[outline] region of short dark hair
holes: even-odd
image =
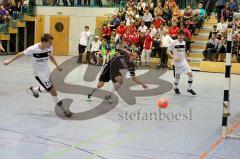
[[[179,30],[178,35],[185,35],[185,34],[184,30]]]
[[[48,42],[49,40],[53,40],[53,36],[51,34],[47,33],[45,33],[41,38],[41,42]]]
[[[85,28],[89,29],[89,26],[85,26]]]

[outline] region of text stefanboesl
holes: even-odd
[[[160,120],[171,121],[181,121],[192,120],[192,111],[190,108],[188,111],[184,112],[168,112],[161,109],[158,110],[158,112],[145,112],[141,109],[136,110],[138,111],[132,112],[124,111],[118,114],[119,120],[136,121],[150,121],[157,120],[162,121]]]

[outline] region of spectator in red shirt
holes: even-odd
[[[122,40],[127,44],[129,45],[129,31],[127,29],[126,32],[122,37]]]
[[[138,35],[137,32],[129,32],[128,36],[129,34],[128,38],[128,42],[129,46],[133,44],[137,46],[137,45],[139,41]]]
[[[150,57],[152,46],[152,38],[150,34],[151,30],[150,32],[150,29],[147,29],[144,42],[142,54],[141,56],[142,66],[146,68],[149,68],[150,64]]]
[[[132,33],[137,31],[137,28],[135,27],[134,22],[131,21],[130,24],[130,26],[127,26],[127,31],[128,29],[129,33]]]
[[[161,23],[165,23],[166,21],[159,15],[161,14],[157,14],[157,15],[153,20],[154,25],[156,29],[160,28]]]
[[[107,26],[107,24],[103,24],[101,31],[102,35],[101,33],[102,37],[103,38],[104,38],[108,41],[110,41],[111,35],[111,31],[110,27]]]
[[[130,33],[128,37],[128,44],[127,42],[128,46],[131,46],[134,42],[134,34],[132,33]]]
[[[180,30],[184,30],[187,40],[191,41],[192,38],[191,33],[187,27],[186,29],[186,27],[182,22],[180,25]]]
[[[136,31],[133,35],[133,43],[136,45],[134,46],[138,46],[139,42],[139,36],[137,32]]]
[[[173,21],[172,24],[172,26],[169,30],[169,34],[172,38],[173,39],[177,39],[177,35],[180,29],[179,28],[177,25],[176,21]]]
[[[185,32],[185,36],[184,40],[186,41],[186,49],[188,53],[190,50],[191,40],[192,38],[191,33],[188,28],[186,28],[185,24],[181,23],[180,26],[180,30],[183,30]]]
[[[119,24],[121,25],[117,27],[116,31],[119,35],[121,37],[126,33],[127,27],[125,26],[125,22],[123,21]]]
[[[145,38],[145,33],[138,31],[138,34],[139,42],[137,46],[139,48],[139,52],[142,52]]]

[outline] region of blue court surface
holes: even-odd
[[[193,72],[193,88],[198,95],[192,97],[186,90],[188,85],[186,76],[182,74],[179,87],[182,95],[175,95],[171,85],[170,89],[163,93],[156,95],[136,96],[136,104],[129,104],[121,97],[132,91],[144,92],[140,86],[133,86],[128,91],[116,96],[115,105],[103,104],[104,108],[109,110],[100,111],[95,111],[95,116],[84,120],[84,113],[96,108],[103,100],[95,96],[91,102],[86,101],[86,92],[73,93],[63,90],[58,94],[62,98],[68,98],[73,100],[70,109],[73,113],[77,113],[81,112],[79,118],[67,119],[63,119],[56,114],[54,102],[49,94],[41,94],[39,99],[34,98],[27,90],[30,86],[39,86],[32,73],[31,59],[27,57],[22,58],[8,66],[3,66],[3,61],[10,56],[1,56],[0,61],[0,110],[1,114],[0,121],[0,159],[204,159],[240,159],[240,139],[221,139],[222,106],[224,85],[224,74],[213,73]],[[230,96],[231,116],[231,123],[237,130],[240,126],[240,111],[239,96],[240,92],[239,75],[232,75]],[[64,79],[65,83],[76,86],[77,85],[92,88],[96,85],[99,74],[94,74],[95,80],[88,81],[84,80],[84,73],[86,72],[87,64],[74,68]],[[161,75],[159,70],[149,70],[160,75],[158,79],[169,85],[173,83],[173,74],[172,70],[165,72]],[[159,109],[155,103],[161,97],[169,99],[169,106],[164,109]],[[101,92],[106,92],[112,89],[112,83],[107,83]],[[71,57],[56,57],[57,60],[60,64]],[[140,75],[147,74],[148,70],[137,70],[135,74]],[[150,90],[159,87],[153,84],[149,84]],[[165,86],[159,86],[165,90]]]

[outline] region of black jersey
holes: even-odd
[[[108,82],[110,80],[112,80],[115,84],[116,80],[116,77],[121,76],[123,75],[120,72],[121,69],[128,69],[129,73],[130,71],[130,76],[135,76],[135,69],[134,64],[131,60],[130,62],[127,53],[122,50],[119,50],[120,55],[118,55],[116,56],[107,63],[102,70],[99,80],[99,81]]]
[[[135,68],[134,63],[133,61],[129,61],[129,60],[128,56],[124,55],[120,55],[116,56],[108,62],[109,67],[114,71],[118,71],[122,69],[128,69],[129,73],[130,71],[130,76],[134,76],[135,74]]]

